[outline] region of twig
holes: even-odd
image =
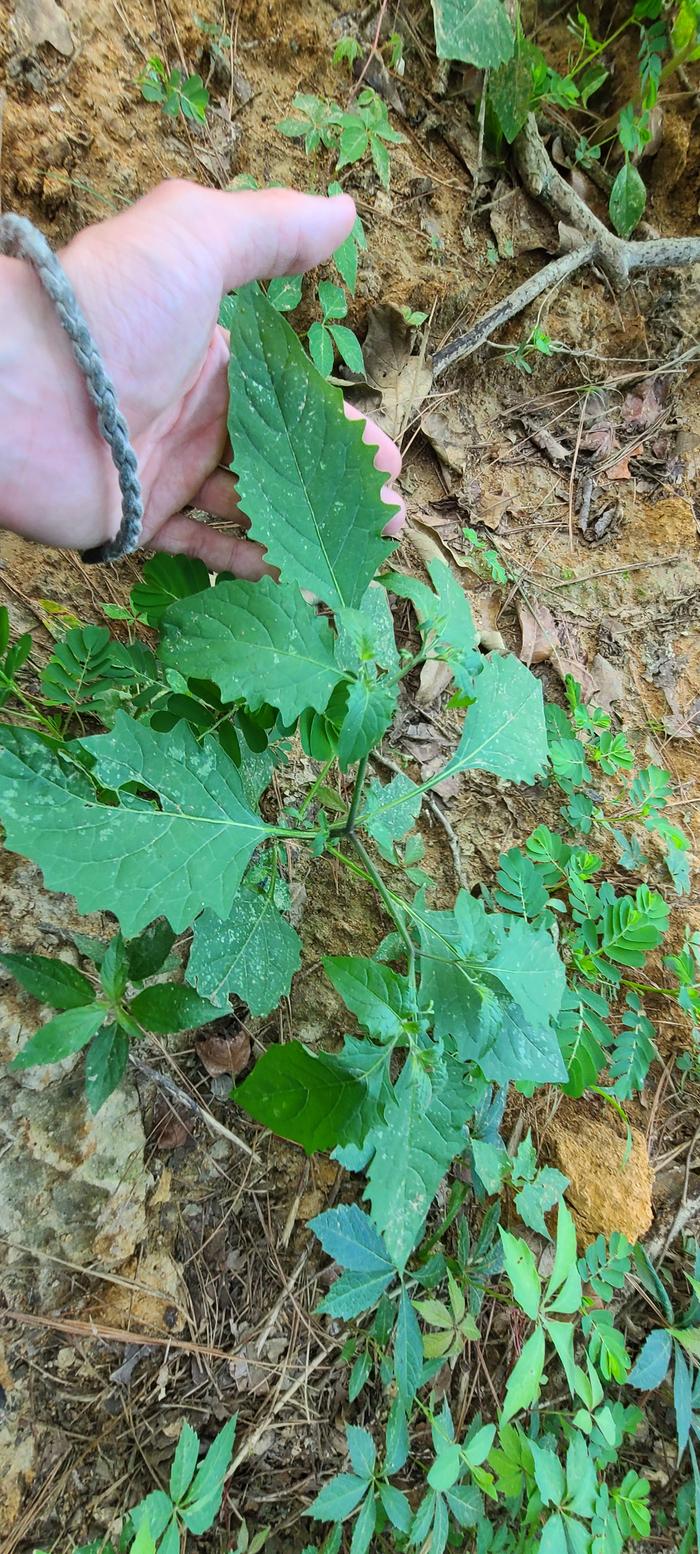
[[[373,59],[378,52],[378,48],[383,22],[389,0],[382,0],[379,11],[373,40],[361,71],[349,96],[349,104],[353,102],[359,91],[366,76]]]
[[[37,1315],[10,1309],[0,1312],[0,1319],[3,1323],[12,1322],[38,1328],[46,1328],[78,1337],[116,1343],[166,1347],[210,1358],[216,1358],[230,1362],[235,1359],[239,1351],[228,1351],[180,1339],[170,1335],[160,1335],[128,1330],[76,1319],[63,1319]]]
[[[624,240],[612,234],[554,167],[539,133],[534,115],[530,115],[513,146],[515,162],[526,190],[555,216],[571,225],[588,241],[596,245],[595,262],[618,290],[624,290],[633,271],[654,268],[675,268],[700,261],[700,239],[693,238],[634,240]]]
[[[568,495],[568,529],[570,551],[573,555],[574,547],[573,525],[574,509],[574,494],[576,473],[585,419],[586,403],[586,398],[582,395],[581,407],[575,447],[574,450],[570,473]]]
[[[591,242],[553,260],[497,304],[476,324],[465,334],[452,341],[434,353],[432,358],[433,376],[437,378],[450,366],[474,353],[500,326],[522,311],[544,291],[560,282],[578,269],[590,263],[595,253],[595,244]]]
[[[583,583],[596,580],[601,577],[615,575],[627,572],[654,568],[672,563],[683,559],[683,553],[675,553],[669,556],[646,562],[630,563],[585,574],[581,577],[552,582],[533,574],[533,579],[550,590],[573,587]]]
[[[435,795],[427,791],[423,796],[425,803],[444,831],[449,845],[452,857],[456,879],[461,888],[470,889],[466,871],[463,864],[458,838],[447,816]],[[397,775],[405,775],[399,765],[375,751],[372,755],[372,760],[385,769]]]
[[[695,1131],[687,1151],[683,1186],[679,1205],[667,1234],[664,1239],[663,1245],[656,1264],[657,1271],[663,1262],[672,1243],[678,1233],[682,1229],[697,1207],[698,1201],[698,1194],[692,1201],[689,1209],[688,1204],[688,1192],[694,1149],[700,1135],[700,1123]]]
[[[259,1164],[261,1159],[248,1144],[221,1123],[204,1107],[171,1079],[141,1060],[131,1053],[128,1060],[140,1075],[149,1080],[180,1105],[201,1119],[212,1132],[226,1139]]]
[[[651,239],[644,241],[624,240],[613,235],[555,169],[539,134],[534,116],[530,115],[513,148],[516,164],[526,190],[555,216],[575,228],[583,238],[582,245],[552,261],[500,302],[465,334],[435,352],[432,359],[434,377],[438,377],[448,367],[472,354],[503,324],[520,312],[546,290],[586,265],[594,262],[618,290],[626,289],[632,272],[657,268],[676,268],[700,262],[700,238]]]

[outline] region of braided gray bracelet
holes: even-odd
[[[65,271],[42,233],[26,218],[11,213],[0,217],[0,254],[26,260],[32,265],[45,291],[54,304],[61,324],[70,341],[74,357],[83,375],[90,398],[96,408],[99,429],[110,450],[117,473],[122,497],[122,517],[118,533],[113,540],[84,552],[82,559],[89,563],[112,561],[137,549],[140,542],[143,513],[143,503],[136,455],[131,444],[126,423],[118,408],[114,387],[106,372],[99,352]]]

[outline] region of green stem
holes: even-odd
[[[397,928],[406,948],[408,963],[408,980],[414,1007],[417,1005],[416,982],[416,953],[414,945],[405,923],[402,913],[398,911],[392,896],[362,843],[354,833],[350,835],[353,844],[361,859],[365,871]]]
[[[28,697],[24,693],[14,681],[9,681],[4,675],[0,678],[9,689],[9,693],[15,697],[27,710],[35,720],[42,724],[51,734],[55,738],[61,738],[60,729],[54,721],[43,716],[32,699]]]
[[[335,759],[335,755],[331,755],[325,763],[302,802],[298,812],[299,818],[303,817],[313,800],[320,787],[322,786]]]
[[[369,758],[367,754],[360,760],[357,769],[350,807],[344,827],[345,834],[351,837],[353,836],[357,813],[363,789]]]

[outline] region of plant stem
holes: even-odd
[[[363,844],[353,832],[351,840],[362,861],[366,873],[381,899],[387,911],[394,922],[405,945],[408,959],[408,979],[414,1006],[416,1005],[416,971],[415,967],[416,955],[415,947],[407,928],[402,914],[397,908],[390,892],[386,886]]]
[[[25,707],[32,717],[46,728],[54,738],[61,738],[61,734],[58,726],[54,721],[44,716],[39,710],[35,702],[24,693],[14,681],[8,681],[3,674],[0,678],[5,686],[9,687],[9,692]]]
[[[318,790],[325,780],[332,765],[335,759],[335,755],[332,755],[324,764],[311,787],[302,802],[298,812],[299,818],[303,817],[313,800]]]
[[[360,760],[357,769],[350,807],[344,827],[344,835],[353,836],[357,813],[362,793],[369,757],[365,756]]]

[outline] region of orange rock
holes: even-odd
[[[652,1197],[653,1176],[644,1136],[638,1129],[632,1128],[632,1149],[626,1162],[627,1140],[616,1117],[594,1117],[580,1107],[568,1107],[554,1119],[548,1138],[548,1152],[554,1164],[570,1179],[566,1197],[575,1218],[579,1243],[585,1247],[601,1232],[607,1237],[614,1231],[621,1232],[633,1243],[643,1238],[651,1226],[653,1218]]]

